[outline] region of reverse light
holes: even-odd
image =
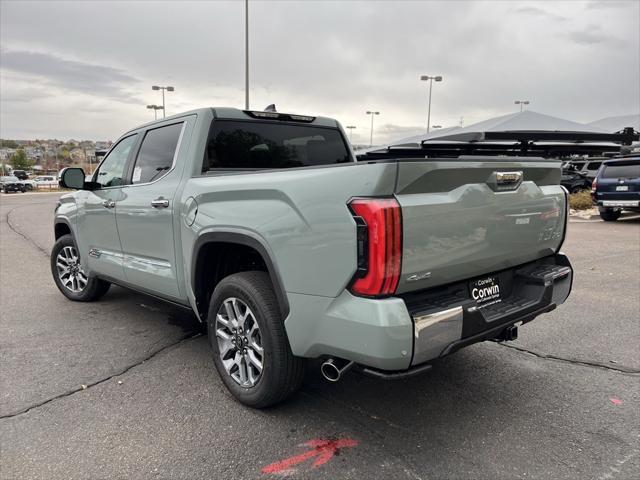
[[[401,268],[402,244],[402,230],[400,206],[394,198],[356,198],[349,203],[349,207],[353,213],[357,228],[357,249],[358,255],[357,270],[350,288],[351,292],[357,295],[378,297],[391,295],[395,293],[399,280]]]

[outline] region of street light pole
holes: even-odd
[[[163,110],[164,113],[164,107],[160,106],[153,104],[155,105],[147,105],[146,109],[152,109],[154,112],[154,119],[157,120],[157,110]]]
[[[443,78],[442,76],[434,76],[422,75],[419,80],[425,81],[429,81],[429,85],[428,108],[427,132],[428,134],[430,130],[430,115],[431,105],[432,89],[432,85],[434,80],[437,82],[441,82]]]
[[[245,110],[249,110],[249,5],[248,0],[245,0]]]
[[[518,105],[519,103],[520,107],[520,112],[524,111],[523,110],[523,106],[525,105],[529,105],[530,103],[530,101],[526,100],[522,101],[520,100],[516,100],[515,99],[514,104]]]
[[[371,115],[371,122],[370,141],[370,145],[368,146],[372,147],[373,141],[372,142],[373,136],[373,131],[374,119],[374,115],[378,115],[381,113],[378,111],[367,111],[366,113],[367,115]]]
[[[173,92],[175,90],[173,86],[160,86],[154,85],[153,87],[152,85],[152,90],[161,90],[162,92],[162,102],[163,118],[165,118],[165,90],[169,92]]]
[[[354,128],[355,130],[356,126],[350,125],[345,127],[348,129],[349,129],[350,134],[349,135],[349,142],[352,143],[352,133]]]

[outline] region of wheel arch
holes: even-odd
[[[289,305],[283,283],[275,262],[267,246],[254,237],[247,234],[235,232],[207,232],[199,236],[194,245],[192,254],[190,278],[192,291],[195,301],[198,315],[204,320],[208,314],[204,306],[208,306],[209,299],[206,294],[206,286],[203,277],[203,269],[207,266],[205,251],[217,244],[230,245],[252,250],[260,257],[269,276],[273,287],[283,320],[289,315]]]
[[[65,219],[61,218],[57,218],[54,223],[54,234],[55,240],[57,240],[64,235],[71,234],[75,242],[75,238],[69,222]]]

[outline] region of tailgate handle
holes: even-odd
[[[523,171],[495,171],[491,176],[487,182],[488,186],[497,192],[506,191],[516,191],[523,181]]]
[[[496,172],[496,180],[498,185],[507,185],[517,183],[522,179],[522,171],[513,171],[511,172]]]

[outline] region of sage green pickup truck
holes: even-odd
[[[560,252],[567,225],[567,196],[560,184],[561,162],[542,158],[453,156],[434,158],[416,155],[357,160],[338,121],[326,118],[225,108],[204,108],[156,121],[128,131],[114,144],[88,182],[82,169],[70,168],[62,172],[61,185],[78,190],[59,199],[54,222],[56,242],[51,255],[51,269],[57,287],[71,301],[92,301],[104,296],[112,282],[191,309],[207,327],[214,363],[226,387],[240,402],[260,409],[283,400],[300,386],[307,359],[317,359],[324,377],[336,382],[351,366],[383,379],[403,378],[431,368],[435,360],[477,341],[515,339],[518,327],[563,303],[570,292],[573,273],[567,257]]]

